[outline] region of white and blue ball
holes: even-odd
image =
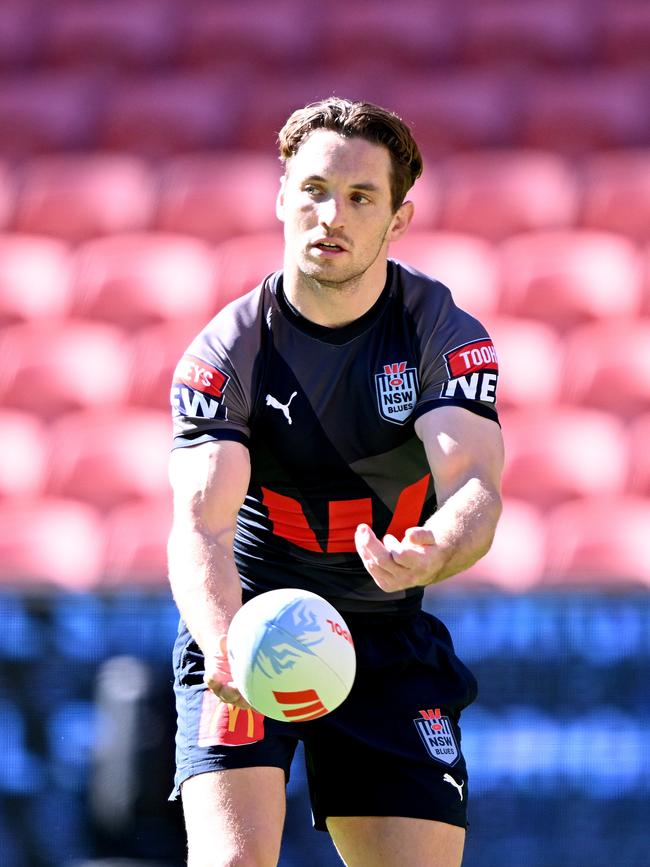
[[[234,683],[251,706],[264,715],[277,720],[292,722],[303,722],[323,716],[338,707],[350,693],[356,672],[356,655],[349,629],[338,611],[322,597],[312,592],[289,588],[266,592],[248,601],[232,619],[227,638],[228,656]]]

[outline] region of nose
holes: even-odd
[[[332,195],[324,199],[319,203],[318,214],[319,225],[326,229],[339,228],[343,225],[343,214],[338,199]]]

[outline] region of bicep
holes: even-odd
[[[434,481],[438,503],[443,502],[470,479],[475,478],[499,495],[504,458],[503,442],[500,427],[496,422],[456,406],[432,408],[415,422],[416,432],[423,442]]]
[[[238,512],[244,500],[250,479],[250,460],[247,448],[238,442],[230,441],[217,441],[173,450],[170,458],[169,475],[173,492],[175,524],[188,523],[200,531],[213,533],[228,529],[234,529]]]

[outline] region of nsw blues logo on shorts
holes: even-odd
[[[441,715],[440,708],[434,710],[420,710],[421,717],[413,720],[419,735],[427,751],[431,758],[444,764],[450,766],[458,761],[460,753],[455,734],[451,722],[448,717]]]

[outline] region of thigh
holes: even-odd
[[[375,867],[380,864],[384,867],[460,867],[464,847],[465,829],[441,822],[401,817],[328,817],[327,826],[338,852],[348,867]]]
[[[202,773],[187,779],[180,787],[188,839],[188,867],[215,867],[237,863],[254,864],[258,867],[275,867],[278,861],[285,814],[285,775],[282,769],[271,767],[251,767]]]

